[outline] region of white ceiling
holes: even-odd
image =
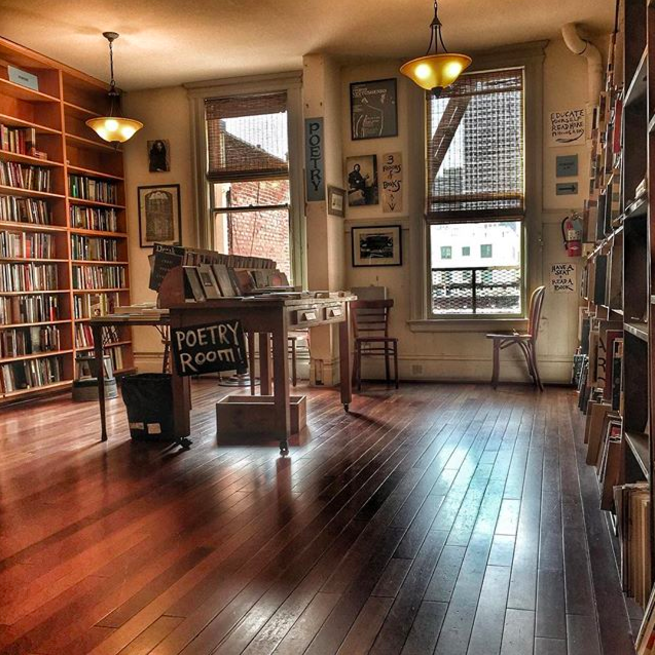
[[[432,10],[431,0],[0,0],[0,34],[104,80],[108,78],[107,42],[100,36],[103,31],[118,31],[122,36],[115,45],[116,82],[124,89],[148,88],[214,78],[299,69],[304,53],[321,52],[349,58],[370,57],[404,57],[422,55],[427,46]],[[493,46],[556,37],[563,22],[579,22],[590,35],[606,34],[612,30],[615,0],[440,0],[440,17],[444,25],[444,38],[449,50],[474,51]]]

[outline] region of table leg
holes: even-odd
[[[272,336],[273,346],[274,407],[274,430],[279,435],[280,443],[280,450],[282,455],[289,454],[288,442],[290,435],[290,406],[289,373],[286,308],[282,308],[277,318]]]
[[[101,441],[107,441],[106,415],[105,392],[104,362],[103,358],[102,326],[91,325],[94,342],[94,352],[97,372],[98,388],[98,396],[100,409],[101,427]]]
[[[187,438],[190,434],[190,417],[191,405],[190,378],[186,376],[183,377],[178,375],[177,368],[173,363],[171,370],[171,380],[173,399],[173,426],[174,436],[184,448],[188,448],[192,442]],[[171,321],[171,328],[181,326],[179,322]]]
[[[270,354],[270,339],[268,333],[259,333],[259,348],[260,370],[260,389],[261,395],[270,395],[272,390],[271,389]]]
[[[255,369],[255,334],[250,330],[247,334],[248,350],[248,360],[250,384],[250,395],[254,396],[256,392]]]
[[[339,325],[340,370],[340,385],[341,401],[346,411],[349,411],[349,406],[352,400],[352,386],[350,336],[350,310],[349,303],[344,303],[344,320]]]

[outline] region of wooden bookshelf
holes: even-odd
[[[616,488],[639,483],[647,484],[650,501],[650,533],[644,550],[650,554],[650,574],[646,584],[651,589],[655,567],[655,505],[652,485],[654,445],[655,403],[655,330],[650,327],[655,322],[655,306],[652,301],[655,264],[655,172],[655,157],[655,7],[645,0],[621,0],[619,32],[612,40],[605,90],[601,94],[594,118],[589,195],[585,207],[586,256],[581,297],[581,351],[588,356],[588,383],[579,390],[596,403],[610,403],[621,422],[620,465],[617,470]],[[607,351],[611,332],[619,334],[621,356],[614,361],[612,352]],[[648,599],[628,586],[625,590],[643,607]],[[629,550],[618,548],[621,558],[631,557]],[[582,410],[588,410],[586,403],[581,402]],[[592,424],[587,411],[588,426]],[[620,369],[612,370],[615,363]]]
[[[48,222],[24,222],[26,209],[19,216],[0,213],[0,231],[10,244],[0,255],[0,266],[25,265],[52,266],[56,267],[56,283],[53,288],[22,291],[0,286],[0,403],[22,400],[45,393],[61,392],[71,385],[75,371],[75,355],[90,350],[88,345],[77,344],[76,327],[88,320],[83,314],[89,311],[93,302],[129,304],[129,251],[122,152],[98,138],[84,123],[88,118],[102,115],[108,107],[107,84],[6,39],[0,38],[0,123],[15,140],[10,144],[0,142],[0,164],[6,167],[35,167],[50,171],[48,190],[35,190],[0,184],[0,200],[15,207],[47,207]],[[57,360],[60,373],[59,379],[44,379],[39,386],[12,389],[7,387],[4,372],[15,366],[44,360]],[[2,339],[48,328],[58,329],[59,349],[7,357]],[[74,289],[74,276],[77,270],[93,267],[119,267],[125,271],[125,286],[120,288]],[[108,345],[111,351],[120,351],[120,370],[126,372],[135,370],[130,328],[121,327],[118,342]],[[39,82],[39,91],[10,82],[7,65],[12,65],[37,75]],[[31,248],[40,243],[39,254],[52,254],[50,258],[25,256],[26,249],[17,254],[16,248]],[[19,136],[33,140],[37,153],[16,142]],[[96,199],[102,190],[110,189],[112,202]],[[50,308],[56,306],[55,320],[50,320]],[[116,262],[97,257],[115,256]],[[43,306],[49,315],[37,314]],[[75,258],[74,249],[85,256]],[[20,320],[29,316],[34,320]]]

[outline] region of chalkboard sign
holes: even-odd
[[[159,291],[164,278],[169,271],[178,266],[182,265],[186,248],[179,246],[173,246],[161,244],[154,244],[153,249],[153,253],[151,256],[151,271],[149,283],[149,288],[155,291]]]
[[[204,325],[171,329],[171,341],[173,358],[177,373],[181,376],[189,376],[215,372],[236,370],[241,373],[247,370],[245,351],[244,334],[239,320],[230,320]]]

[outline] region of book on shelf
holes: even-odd
[[[0,195],[0,221],[42,225],[48,225],[52,224],[52,214],[45,200],[7,195]]]
[[[7,325],[25,323],[48,322],[59,320],[61,315],[59,301],[59,296],[55,295],[40,295],[20,296],[9,296],[0,297],[0,325]]]
[[[91,237],[73,234],[71,236],[71,255],[73,259],[78,260],[118,261],[118,241],[114,239],[102,237]]]
[[[612,379],[610,399],[613,411],[618,411],[622,416],[623,414],[622,370],[623,368],[623,356],[624,342],[622,338],[616,338],[612,345]]]
[[[55,243],[53,235],[39,232],[24,232],[0,231],[0,257],[7,258],[27,258],[48,259],[55,258]]]
[[[9,358],[36,354],[61,350],[61,337],[59,329],[55,326],[34,326],[30,327],[9,329],[0,331],[0,358]]]
[[[609,511],[614,508],[613,488],[619,483],[621,478],[623,435],[622,422],[620,417],[608,415],[606,423],[597,472],[601,491],[600,509]]]
[[[56,264],[34,263],[0,263],[0,292],[39,291],[58,290],[58,272]]]
[[[94,346],[94,342],[93,331],[91,327],[88,323],[81,323],[76,325],[75,331],[76,341],[76,348],[86,348]],[[122,341],[117,329],[115,326],[104,326],[102,329],[103,336],[102,343],[106,346]]]
[[[111,288],[125,288],[127,279],[125,267],[112,265],[85,265],[83,266],[73,266],[72,275],[73,288],[79,290],[87,290]]]
[[[118,184],[85,176],[69,174],[69,197],[76,199],[80,199],[111,204],[118,204]]]
[[[41,152],[37,150],[36,137],[36,129],[32,127],[16,127],[0,124],[0,150],[4,151],[43,159],[47,159],[47,154]]]
[[[92,293],[74,296],[74,319],[86,319],[94,317],[106,316],[113,313],[115,308],[119,303],[119,296],[117,292],[111,292],[107,293],[102,293],[94,294]]]
[[[61,357],[56,356],[39,359],[20,361],[0,365],[0,374],[2,378],[4,389],[7,394],[21,390],[37,388],[63,381],[63,370]]]
[[[115,208],[100,208],[71,204],[69,209],[70,225],[76,229],[81,229],[111,232],[118,232],[118,214]]]
[[[36,191],[46,192],[50,192],[51,174],[50,169],[42,167],[11,162],[0,161],[0,185]]]

